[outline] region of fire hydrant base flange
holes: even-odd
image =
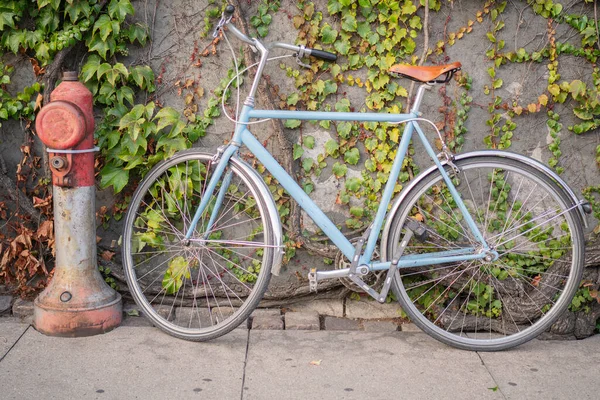
[[[42,333],[54,336],[69,337],[77,337],[90,336],[107,332],[119,326],[122,320],[122,306],[121,295],[117,293],[115,300],[100,307],[68,309],[52,307],[51,305],[40,304],[40,302],[37,298],[34,303],[34,313],[33,324],[36,330]]]

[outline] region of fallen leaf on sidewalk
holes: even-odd
[[[314,360],[316,361],[311,361],[310,364],[311,365],[319,366],[320,365],[322,360]]]

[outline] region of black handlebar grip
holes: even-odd
[[[230,16],[232,16],[235,10],[235,7],[232,5],[227,5],[224,11],[224,14],[229,17]]]
[[[329,52],[315,49],[310,49],[310,55],[314,57],[328,61],[336,61],[337,59],[337,55]]]

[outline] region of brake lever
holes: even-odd
[[[297,64],[305,68],[311,69],[311,67],[310,65],[303,62],[302,60],[305,56],[305,46],[301,45],[299,51],[295,56]]]
[[[212,36],[214,37],[212,38],[217,38],[220,30],[222,30],[224,26],[228,23],[229,23],[232,18],[232,16],[226,17],[225,14],[222,14],[222,16],[215,29]]]

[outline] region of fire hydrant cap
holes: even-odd
[[[41,109],[36,118],[36,130],[38,135],[43,143],[50,148],[63,150],[76,147],[85,137],[86,133],[86,126],[85,115],[79,107],[72,103],[65,101],[58,100],[49,103]]]

